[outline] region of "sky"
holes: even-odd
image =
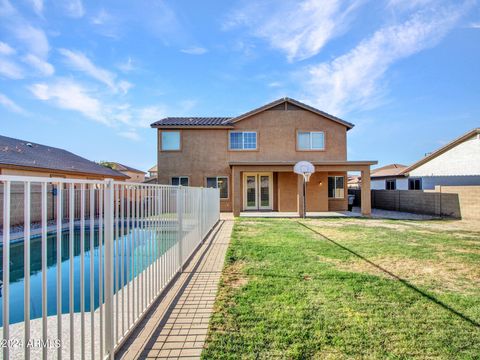
[[[146,0],[127,1],[45,0],[0,0],[0,134],[65,149],[92,160],[116,161],[147,171],[156,161],[156,134],[149,124],[166,116],[235,116],[284,96],[292,97],[355,124],[348,134],[348,160],[378,160],[380,165],[392,163],[410,164],[473,128],[480,127],[480,4],[474,0],[340,0],[174,1]]]

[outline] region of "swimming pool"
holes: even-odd
[[[170,248],[177,244],[176,232],[156,232],[151,229],[131,229],[123,236],[119,236],[114,242],[114,281],[115,292],[121,287],[120,280],[115,280],[120,279],[121,263],[123,259],[123,274],[125,283],[132,280],[135,275],[140,273]],[[24,294],[25,290],[24,267],[24,243],[21,241],[10,245],[10,285],[9,289],[10,313],[10,324],[24,321]],[[84,239],[85,265],[84,271],[85,287],[84,291],[85,311],[90,311],[91,305],[95,310],[99,305],[99,267],[100,249],[104,258],[104,244],[99,247],[99,229],[93,230],[94,244],[93,249],[90,248],[90,231],[86,227]],[[30,319],[42,317],[42,280],[41,237],[31,237],[30,247]],[[57,315],[57,235],[55,231],[47,234],[47,316]],[[62,304],[62,313],[69,313],[69,280],[70,276],[69,237],[69,230],[62,232],[61,251],[61,265],[62,277],[61,282]],[[80,283],[81,241],[80,228],[76,227],[74,233],[74,312],[80,312]],[[94,303],[90,304],[90,286],[92,280],[94,284]],[[92,256],[94,261],[94,274],[90,275],[90,263]],[[3,249],[0,249],[0,269],[3,269]],[[0,306],[0,320],[3,325],[3,310]],[[127,267],[129,268],[127,280]]]

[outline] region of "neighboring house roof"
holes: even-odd
[[[120,163],[116,162],[105,162],[108,164],[112,165],[113,169],[119,171],[126,171],[139,173],[146,174],[146,172],[136,169]]]
[[[142,182],[144,183],[153,184],[151,183],[156,184],[157,182],[157,177],[149,177],[151,178],[147,178]]]
[[[284,97],[247,112],[236,117],[168,117],[157,121],[151,124],[151,127],[176,127],[180,126],[205,127],[233,127],[233,124],[258,113],[278,106],[284,103],[293,105],[293,108],[297,107],[314,113],[327,118],[333,121],[341,124],[345,126],[349,129],[353,128],[353,124],[296,100],[288,97]],[[285,109],[289,109],[287,105]]]
[[[348,178],[348,184],[360,184],[361,182],[361,176],[355,175],[349,175]]]
[[[129,177],[115,170],[103,166],[79,156],[65,150],[18,139],[2,136],[0,136],[0,168],[2,165],[26,168],[31,168],[52,170],[62,172],[89,174],[101,175],[106,177],[123,178]]]
[[[474,136],[480,136],[480,128],[476,128],[459,137],[442,147],[426,156],[420,160],[403,170],[401,174],[407,174],[411,171],[426,163],[451,149],[467,140],[471,139]]]
[[[151,167],[148,171],[149,172],[157,172],[157,165],[155,165]]]
[[[390,164],[388,165],[374,169],[371,172],[371,178],[388,177],[402,176],[402,171],[408,167],[406,165],[398,164]]]

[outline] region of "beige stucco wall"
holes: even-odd
[[[145,174],[131,171],[122,171],[122,173],[130,177],[131,178],[126,180],[126,181],[131,182],[140,182],[138,183],[145,181]]]
[[[301,110],[280,111],[274,110],[268,110],[236,123],[234,130],[251,130],[257,132],[257,150],[251,151],[232,151],[228,149],[229,129],[181,129],[181,150],[164,152],[159,149],[158,154],[159,174],[158,178],[160,184],[169,184],[172,176],[188,176],[190,186],[206,186],[206,176],[229,176],[229,198],[221,201],[221,211],[232,211],[232,183],[230,162],[243,161],[298,161],[302,160],[317,161],[346,161],[346,127],[312,112]],[[278,173],[278,178],[274,178],[274,209],[281,211],[297,211],[297,180],[294,174]],[[296,134],[298,130],[325,132],[325,151],[297,151],[296,144]],[[328,211],[327,189],[328,185],[326,174],[324,174],[323,186],[318,193],[312,189],[313,203],[319,209],[310,211]],[[161,133],[162,129],[158,129],[158,140],[160,145]]]

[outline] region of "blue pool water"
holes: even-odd
[[[129,268],[129,279],[140,272],[168,249],[176,244],[176,238],[175,233],[159,233],[143,229],[134,229],[136,242],[132,243],[132,231],[114,241],[114,255],[118,269],[114,265],[114,285],[116,276],[120,279],[121,246],[123,246],[124,254],[124,281],[127,282],[127,264]],[[10,324],[24,321],[24,246],[23,241],[10,245]],[[99,232],[97,228],[93,233],[94,239],[94,248],[90,249],[90,232],[85,229],[85,240],[84,244],[85,258],[85,268],[84,272],[85,286],[85,311],[89,311],[92,304],[95,310],[99,305]],[[41,261],[41,237],[31,238],[30,271],[30,319],[42,317],[42,284]],[[47,239],[47,302],[48,316],[57,314],[56,294],[57,288],[57,233],[49,233]],[[61,283],[62,301],[62,313],[69,313],[69,286],[70,268],[69,245],[69,232],[62,232],[62,243],[61,247],[62,259],[61,265],[62,275]],[[80,312],[80,229],[76,228],[74,232],[74,304],[75,312]],[[90,284],[92,280],[94,284],[94,303],[90,304]],[[93,256],[94,270],[93,279],[90,273],[90,261]],[[0,249],[0,269],[3,269],[3,249]],[[3,325],[3,311],[0,305],[0,320]],[[104,256],[104,245],[102,245],[102,256]],[[3,301],[3,287],[1,297]],[[118,284],[119,289],[122,284]]]

